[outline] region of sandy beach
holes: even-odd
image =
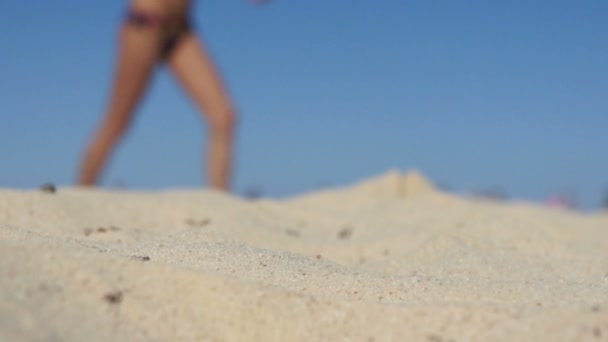
[[[393,171],[343,188],[328,189],[281,200],[248,200],[209,190],[124,191],[60,188],[55,191],[0,189],[0,341],[494,341],[608,341],[608,215],[552,209],[521,202],[496,203],[451,195],[440,191],[420,174]]]

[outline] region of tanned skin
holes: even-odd
[[[166,59],[161,59],[163,39],[168,28],[164,25],[141,27],[124,23],[119,32],[119,49],[111,95],[105,114],[85,153],[80,170],[78,183],[83,186],[97,186],[103,170],[116,147],[128,130],[138,106],[152,79],[156,67],[162,63],[166,63],[171,72],[196,104],[207,124],[209,141],[206,153],[207,177],[208,186],[229,192],[231,184],[234,137],[237,115],[221,78],[203,41],[193,32],[188,32],[180,39]],[[180,17],[187,18],[192,5],[190,0],[131,0],[130,4],[132,9],[156,17]],[[250,0],[258,4],[266,1]]]

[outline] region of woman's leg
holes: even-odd
[[[233,139],[236,120],[236,115],[227,93],[215,67],[204,45],[191,33],[187,33],[182,37],[169,58],[168,63],[175,76],[192,97],[199,108],[206,117],[209,129],[209,142],[207,154],[207,175],[209,186],[223,190],[229,190],[232,170],[233,146]]]
[[[88,148],[81,166],[78,184],[86,186],[94,186],[98,181],[101,173],[117,143],[126,131],[136,108],[145,90],[157,62],[161,41],[159,28],[153,27],[139,27],[129,24],[125,24],[120,33],[120,48],[115,75],[114,83],[109,106],[102,122]]]

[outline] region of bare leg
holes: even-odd
[[[210,129],[207,156],[208,182],[211,187],[229,191],[232,169],[233,147],[233,138],[236,119],[236,115],[216,69],[203,44],[192,34],[186,34],[181,40],[168,61],[171,69],[178,80],[191,96],[206,118]]]
[[[105,165],[116,145],[127,130],[134,112],[145,90],[157,62],[160,45],[160,33],[158,29],[152,28],[138,28],[127,24],[121,29],[120,47],[113,89],[109,106],[102,123],[87,150],[81,168],[79,178],[79,185],[92,186],[96,184]]]

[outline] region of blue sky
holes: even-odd
[[[343,185],[392,169],[418,169],[435,182],[458,192],[492,188],[501,188],[513,199],[541,200],[560,191],[574,191],[584,208],[598,207],[608,191],[608,105],[606,93],[608,86],[608,1],[474,1],[338,0],[276,1],[260,8],[238,0],[205,0],[196,4],[196,22],[223,74],[241,116],[235,186],[237,193],[256,185],[272,196],[290,195],[328,185]],[[2,53],[0,60],[0,187],[30,188],[46,182],[73,184],[81,153],[104,109],[114,61],[116,32],[126,1],[1,1],[0,42]],[[128,138],[123,142],[104,178],[105,187],[123,183],[132,188],[164,188],[201,186],[202,182],[202,150],[205,139],[202,119],[167,72],[161,68]]]

